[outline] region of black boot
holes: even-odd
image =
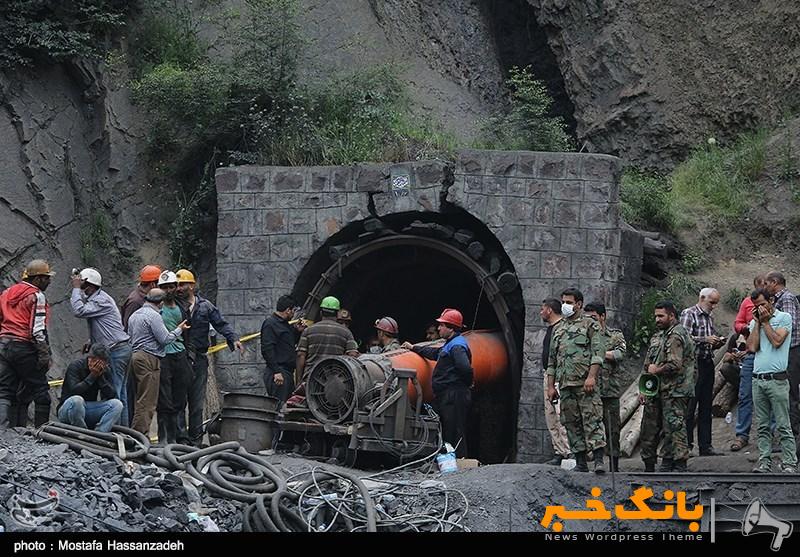
[[[173,444],[177,443],[177,434],[178,430],[177,425],[177,414],[170,414],[165,416],[166,428],[166,440],[167,444]]]
[[[674,463],[672,458],[663,457],[662,462],[658,470],[660,472],[672,472]]]
[[[613,456],[615,457],[610,457],[610,471],[619,472],[619,457]]]
[[[575,452],[576,465],[574,470],[578,472],[589,472],[586,459],[586,452]]]
[[[167,430],[167,422],[166,417],[163,413],[156,415],[158,432],[157,434],[158,438],[158,445],[162,446],[168,444],[167,437],[168,437]]]
[[[8,429],[11,425],[11,417],[10,415],[12,404],[11,400],[0,400],[0,431]]]
[[[645,466],[645,472],[655,472],[655,468],[656,458],[645,458],[647,459],[643,459]]]
[[[687,461],[685,460],[674,460],[672,468],[672,471],[677,472],[687,472]]]
[[[598,474],[604,474],[606,471],[604,464],[604,448],[598,448],[593,451],[594,463],[594,472]]]
[[[554,466],[560,466],[563,459],[564,458],[560,455],[556,454],[552,459],[546,462],[546,464]]]
[[[50,410],[51,408],[49,403],[46,404],[42,403],[35,403],[34,420],[34,427],[38,428],[43,425],[50,421]]]
[[[26,427],[28,420],[28,404],[22,405],[15,401],[12,401],[9,412],[9,427]]]

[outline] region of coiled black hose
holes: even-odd
[[[180,444],[152,447],[147,436],[128,428],[115,425],[109,434],[60,423],[47,423],[35,433],[41,439],[55,443],[64,443],[76,450],[86,450],[99,456],[152,463],[171,471],[184,471],[216,495],[246,504],[243,513],[243,530],[257,532],[299,532],[323,529],[329,531],[335,526],[341,530],[374,532],[391,524],[391,518],[378,520],[375,502],[364,482],[354,474],[344,471],[335,471],[319,467],[287,478],[282,471],[263,457],[249,453],[236,442],[229,442],[202,449]],[[456,522],[430,518],[425,515],[414,515],[418,525],[433,520],[439,525],[450,524],[463,528]],[[323,528],[314,524],[326,516],[329,523]],[[289,484],[289,479],[305,477],[309,478]],[[304,514],[304,504],[312,507],[308,515]],[[389,516],[381,509],[382,516]]]

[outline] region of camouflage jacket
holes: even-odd
[[[600,375],[600,391],[601,397],[618,397],[622,395],[621,374],[619,368],[619,362],[623,360],[627,349],[625,339],[621,330],[606,327],[605,332],[600,333],[605,337],[606,343],[605,351],[613,351],[614,355],[614,361],[604,360]]]
[[[653,335],[644,361],[644,370],[646,374],[649,363],[660,365],[667,364],[667,368],[663,373],[659,374],[661,394],[670,397],[688,397],[694,395],[695,379],[695,344],[688,332],[679,322],[666,331],[660,331]]]
[[[560,323],[558,327],[554,329],[551,342],[548,362],[547,375],[552,375],[561,387],[574,387],[583,385],[591,365],[597,364],[602,366],[606,344],[605,339],[600,330],[599,324],[591,318],[582,314],[580,316],[564,319]]]

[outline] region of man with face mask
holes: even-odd
[[[70,306],[75,317],[87,320],[89,332],[89,345],[104,346],[108,354],[109,375],[118,399],[124,405],[120,418],[121,425],[128,426],[127,377],[127,370],[131,356],[130,338],[123,328],[120,312],[114,300],[102,287],[102,276],[95,268],[85,268],[72,277],[72,291],[70,299]]]
[[[177,338],[165,347],[165,354],[161,361],[157,410],[158,434],[159,442],[170,444],[177,442],[178,428],[178,412],[182,410],[186,404],[188,389],[192,373],[191,365],[187,355],[183,336]],[[158,285],[164,292],[164,302],[161,308],[161,315],[167,330],[175,330],[184,319],[184,315],[176,300],[178,281],[176,274],[170,271],[163,271],[160,276]]]
[[[49,388],[46,374],[50,365],[50,351],[46,326],[49,320],[49,308],[44,294],[54,274],[46,261],[38,259],[30,261],[25,270],[26,279],[0,293],[0,431],[7,429],[16,418],[15,402],[21,385],[35,403],[35,423],[37,427],[48,421],[50,410]]]
[[[588,450],[593,451],[595,473],[605,473],[604,450],[606,443],[603,421],[603,409],[597,382],[600,367],[603,363],[606,344],[598,323],[582,313],[583,295],[577,288],[568,288],[561,293],[563,322],[553,334],[546,373],[548,377],[547,392],[549,400],[561,400],[561,420],[566,429],[570,447],[576,459],[575,472],[589,472],[586,457]],[[560,383],[560,395],[555,388],[555,382]]]

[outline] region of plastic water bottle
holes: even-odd
[[[726,424],[731,424],[732,422],[732,413],[730,412],[728,412],[725,417],[725,420]]]

